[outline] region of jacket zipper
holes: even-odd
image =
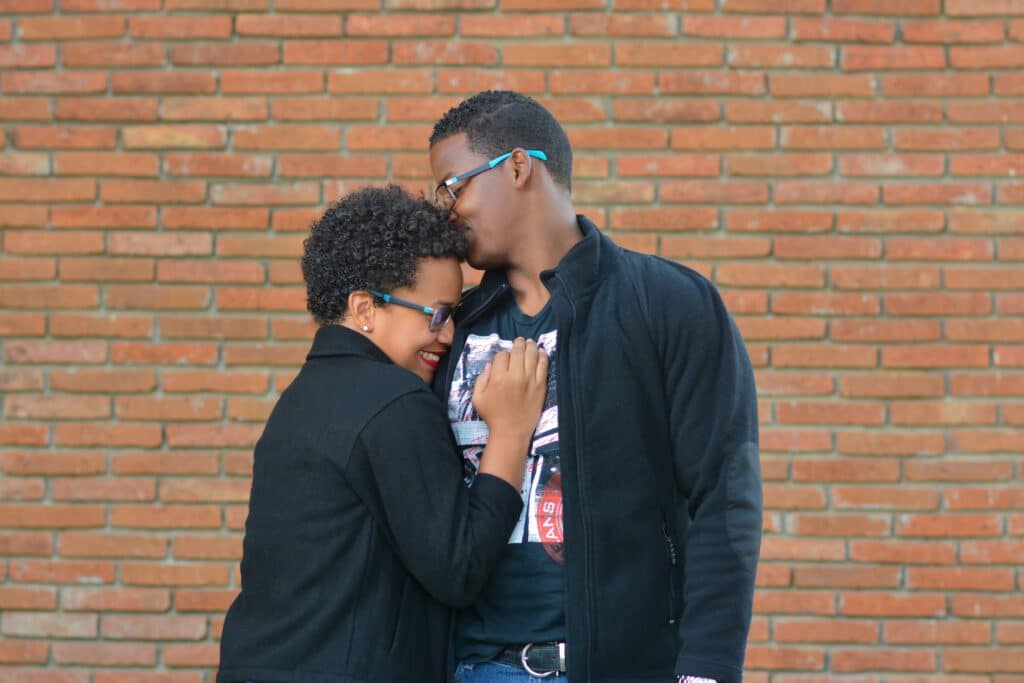
[[[662,531],[669,557],[670,564],[669,581],[669,616],[668,623],[673,625],[676,621],[675,614],[675,598],[674,577],[678,560],[675,544],[669,532],[667,523],[663,519]]]
[[[583,665],[585,681],[590,679],[590,638],[593,631],[592,622],[592,607],[590,599],[590,589],[594,583],[591,575],[587,549],[590,531],[585,511],[587,507],[584,501],[583,471],[584,467],[579,438],[582,422],[579,408],[578,389],[578,370],[575,366],[571,335],[566,349],[569,362],[569,372],[561,373],[560,382],[568,376],[572,386],[571,396],[574,433],[573,438],[573,447],[575,451],[576,483],[579,498],[580,518],[583,529],[583,536],[581,543],[585,576],[584,582],[586,635],[583,639]],[[571,328],[577,315],[576,306],[562,277],[556,272],[554,276],[560,283],[571,312],[571,317],[567,330]],[[568,624],[572,610],[566,609],[567,629],[567,645],[571,630]],[[573,657],[571,648],[579,645],[574,643],[567,649],[569,658]],[[560,346],[564,340],[559,339]]]

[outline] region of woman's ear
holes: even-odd
[[[374,325],[376,309],[375,300],[372,294],[364,290],[357,290],[350,293],[348,300],[348,313],[355,327],[367,333],[372,333]]]

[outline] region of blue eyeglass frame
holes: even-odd
[[[436,308],[422,305],[384,293],[373,290],[367,290],[370,294],[386,303],[398,305],[421,312],[431,317],[428,329],[432,332],[438,332],[446,325],[451,318],[456,306],[448,305],[443,305]]]
[[[435,189],[435,197],[439,203],[444,203],[441,199],[441,190],[445,189],[451,201],[449,208],[454,205],[458,198],[457,192],[451,187],[458,183],[490,170],[496,167],[511,156],[513,152],[511,151],[498,156],[483,164],[458,175],[453,176],[440,183]],[[540,150],[525,150],[527,155],[546,162],[548,158],[545,152]]]

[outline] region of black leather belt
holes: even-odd
[[[523,669],[532,676],[544,678],[566,672],[566,648],[564,642],[552,643],[529,644],[508,646],[491,661]]]

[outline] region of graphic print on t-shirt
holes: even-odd
[[[556,348],[557,332],[553,330],[538,336],[538,346],[547,353],[550,359],[547,383],[547,393],[542,414],[534,434],[521,490],[524,509],[508,543],[541,543],[550,557],[559,564],[564,564],[564,542],[562,518],[562,498],[558,424]],[[512,349],[512,341],[501,339],[498,334],[480,335],[470,334],[456,364],[448,402],[449,418],[457,442],[463,452],[466,483],[470,485],[475,478],[488,437],[488,427],[473,407],[471,398],[477,378],[498,351]]]

